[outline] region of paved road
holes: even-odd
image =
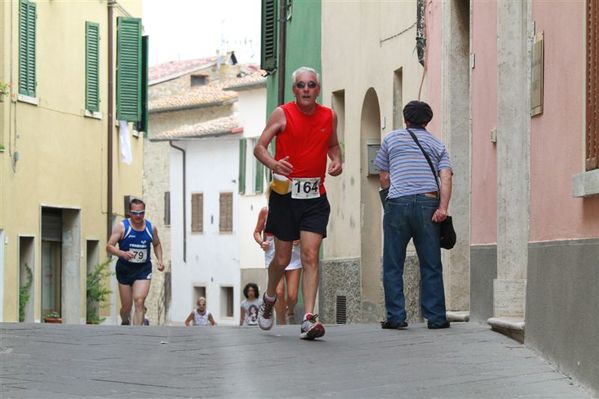
[[[33,324],[0,324],[0,398],[73,398],[78,397],[157,398],[218,397],[227,398],[304,398],[311,397],[372,398],[590,398],[589,394],[522,345],[475,323],[454,323],[449,330],[428,330],[421,323],[403,331],[382,330],[373,325],[327,326],[327,334],[321,341],[309,342],[298,340],[299,326],[280,327],[266,333],[254,328],[222,327],[211,328],[94,326]]]

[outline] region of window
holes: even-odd
[[[277,64],[277,0],[262,0],[262,12],[261,47],[261,69],[270,72],[275,71]]]
[[[256,194],[265,192],[264,191],[264,180],[265,168],[263,164],[257,159],[255,159],[255,166],[254,170],[255,174],[254,179],[254,191]]]
[[[587,29],[587,67],[586,118],[586,170],[599,169],[599,25],[599,4],[593,0],[587,0],[587,19],[586,23]]]
[[[233,291],[234,291],[233,287],[221,287],[220,306],[220,311],[221,317],[234,317]]]
[[[192,74],[190,78],[191,87],[202,86],[206,85],[208,81],[208,77],[207,75],[199,74]]]
[[[203,233],[203,193],[192,193],[191,215],[192,219],[191,224],[191,229],[192,233]]]
[[[121,17],[117,17],[117,91],[117,119],[132,122],[137,122],[141,120],[142,74],[142,52],[141,29],[141,19],[137,18]]]
[[[19,5],[19,94],[34,97],[36,96],[36,4],[28,0],[20,0]]]
[[[246,178],[246,167],[247,139],[240,139],[239,144],[239,169],[238,190],[239,194],[245,194]]]
[[[233,231],[232,227],[232,218],[233,214],[232,211],[233,193],[220,193],[219,206],[219,231],[222,233],[230,233]]]
[[[85,109],[91,112],[99,112],[99,39],[99,24],[92,22],[85,22],[85,29],[86,50],[85,59],[85,75],[86,79],[85,84]]]
[[[164,192],[164,224],[168,227],[171,223],[171,219],[170,202],[170,192]]]

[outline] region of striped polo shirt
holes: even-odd
[[[416,144],[407,130],[403,129],[391,132],[384,138],[374,164],[382,171],[390,172],[390,186],[388,198],[395,198],[403,196],[438,191],[437,185],[428,163],[417,144]],[[448,154],[444,144],[429,132],[420,127],[411,127],[410,129],[416,136],[422,146],[429,156],[437,172],[443,169],[452,169]]]

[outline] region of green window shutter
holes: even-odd
[[[138,122],[141,118],[141,53],[142,49],[141,40],[141,19],[137,18],[121,17],[117,17],[117,120],[125,120],[131,122]]]
[[[86,110],[94,112],[99,112],[99,101],[100,103],[99,92],[99,24],[92,22],[86,22],[85,26],[86,40],[86,46],[85,69],[86,75],[85,98],[85,106]]]
[[[246,163],[247,139],[240,139],[239,144],[239,180],[238,178],[239,186],[239,194],[245,194],[246,178]]]
[[[19,94],[36,97],[36,4],[26,0],[20,0],[19,7]]]
[[[137,123],[136,130],[144,132],[144,136],[147,137],[148,129],[148,65],[149,37],[146,35],[142,37],[142,58],[141,71],[142,71],[141,78],[141,117],[139,122]]]
[[[255,183],[254,187],[255,189],[255,193],[263,193],[264,191],[264,165],[257,159],[255,159],[256,164],[255,165]]]
[[[262,0],[262,16],[261,39],[261,69],[270,72],[275,71],[277,64],[277,0]]]

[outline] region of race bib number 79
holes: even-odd
[[[320,192],[319,188],[320,184],[320,178],[293,178],[291,184],[291,193],[292,198],[297,199],[308,199],[317,198],[320,196]]]
[[[143,248],[144,249],[134,248],[130,248],[130,251],[133,252],[134,256],[133,258],[129,260],[129,262],[134,263],[143,263],[147,262],[148,258],[148,253],[147,249]]]

